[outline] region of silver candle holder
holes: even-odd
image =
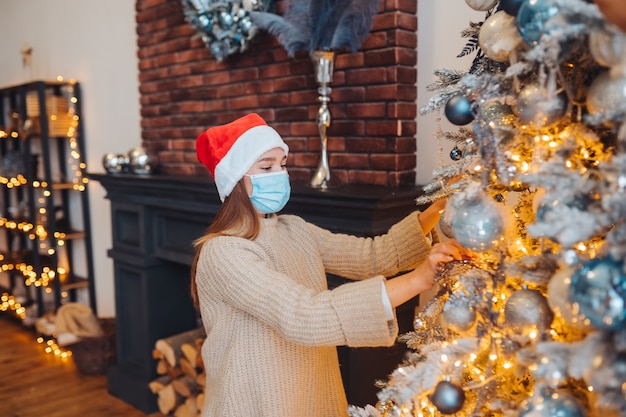
[[[327,189],[330,178],[330,170],[328,160],[328,152],[327,148],[328,142],[327,130],[330,126],[331,122],[331,115],[328,106],[332,90],[331,86],[334,68],[334,51],[313,51],[312,58],[315,68],[316,80],[318,84],[318,101],[321,103],[317,113],[316,120],[321,142],[321,153],[318,167],[310,182],[310,187]]]

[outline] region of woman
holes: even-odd
[[[290,187],[286,167],[288,148],[278,133],[256,114],[250,114],[225,125],[210,128],[196,139],[197,158],[210,170],[223,203],[206,235],[196,241],[197,252],[192,273],[192,289],[207,335],[202,352],[207,378],[202,416],[291,417],[334,417],[347,415],[347,403],[341,379],[336,346],[391,346],[394,342],[398,331],[393,309],[431,287],[439,264],[463,257],[464,250],[452,241],[432,247],[426,237],[439,219],[440,203],[419,214],[414,213],[392,227],[386,235],[371,239],[331,233],[292,215],[277,215],[289,199]],[[328,291],[326,272],[356,280]],[[385,277],[408,271],[389,281]]]

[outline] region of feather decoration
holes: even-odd
[[[288,0],[287,9],[283,16],[267,12],[256,11],[251,13],[251,18],[258,27],[276,38],[279,43],[284,47],[290,57],[294,56],[297,51],[306,50],[311,54],[316,50],[338,50],[347,49],[352,52],[356,52],[369,33],[375,16],[379,8],[380,0],[368,0],[364,2],[355,0]]]

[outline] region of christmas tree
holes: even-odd
[[[422,112],[440,111],[458,128],[436,134],[452,142],[451,162],[437,169],[418,204],[448,198],[440,230],[477,254],[473,259],[445,264],[436,279],[437,294],[415,316],[414,330],[399,337],[409,347],[406,360],[380,386],[377,405],[349,408],[351,417],[399,416],[611,417],[626,416],[626,123],[626,35],[605,21],[594,2],[579,0],[465,0],[468,6],[485,12],[484,22],[472,23],[462,35],[469,39],[461,55],[477,54],[468,72],[438,70],[433,96]]]

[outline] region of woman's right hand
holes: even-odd
[[[473,257],[472,252],[464,248],[454,239],[450,239],[444,242],[435,244],[432,248],[426,262],[429,266],[432,272],[435,274],[437,273],[441,264],[456,260],[460,260]]]
[[[455,260],[461,260],[465,258],[472,257],[472,252],[464,248],[455,240],[451,239],[442,243],[438,243],[433,246],[427,259],[419,265],[412,271],[389,280],[385,282],[388,295],[391,303],[394,308],[407,301],[417,295],[432,288],[441,264]]]

